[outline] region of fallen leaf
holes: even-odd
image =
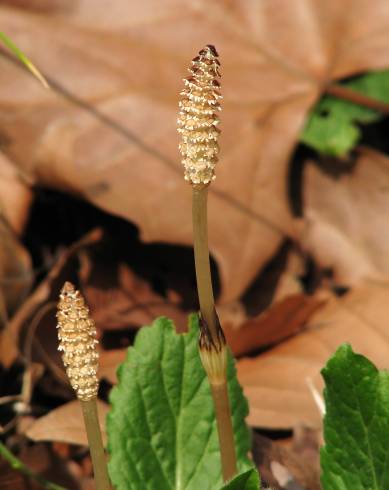
[[[272,305],[291,296],[304,293],[304,289],[301,278],[306,274],[306,258],[299,252],[298,252],[293,248],[287,253],[286,262],[283,271],[277,283],[272,300]]]
[[[0,89],[0,127],[9,140],[7,153],[17,165],[38,182],[76,192],[100,207],[134,222],[140,227],[143,241],[162,241],[189,245],[192,241],[190,218],[190,188],[183,183],[177,148],[175,125],[178,95],[188,62],[206,42],[213,42],[220,51],[223,69],[224,114],[222,123],[221,158],[216,181],[211,188],[209,212],[211,249],[220,267],[224,301],[236,299],[276,250],[285,235],[293,234],[293,220],[287,200],[288,160],[309,110],[328,81],[389,65],[389,9],[386,0],[356,0],[317,2],[310,0],[291,2],[284,0],[247,1],[236,4],[226,1],[184,3],[174,0],[162,4],[153,0],[134,5],[123,0],[108,8],[105,0],[80,0],[67,10],[60,1],[58,9],[41,13],[8,7],[1,7],[0,20],[14,40],[48,75],[57,93],[47,93],[8,59],[1,59],[2,83]]]
[[[318,297],[312,297],[301,294],[296,294],[274,304],[262,314],[256,317],[249,319],[238,327],[234,327],[227,323],[223,324],[223,328],[229,345],[236,356],[249,353],[257,349],[270,346],[298,333],[306,324],[315,311],[319,309],[323,304],[323,300]]]
[[[230,330],[231,329],[235,330],[240,328],[248,318],[248,314],[245,307],[241,301],[234,301],[232,302],[224,303],[217,306],[217,312],[220,322],[224,329],[227,325]]]
[[[32,199],[32,191],[22,179],[14,165],[0,152],[0,271],[0,324],[4,327],[9,317],[25,298],[26,294],[32,285],[33,275],[31,260],[29,253],[21,243],[19,237],[25,226]]]
[[[32,446],[26,446],[22,449],[21,453],[16,455],[29,469],[38,474],[48,481],[65,487],[74,490],[80,490],[81,488],[77,480],[73,477],[69,471],[69,465],[53,451],[48,445],[42,444],[36,444]],[[0,459],[0,486],[2,490],[41,490],[43,487],[41,483],[38,483],[31,478],[25,476],[17,469],[12,468],[4,459]]]
[[[0,153],[0,209],[6,218],[11,227],[18,236],[23,232],[31,205],[33,196],[32,190],[9,159],[4,154]]]
[[[389,206],[389,158],[375,151],[364,148],[359,150],[356,163],[352,170],[336,179],[325,174],[314,165],[309,164],[305,176],[305,229],[302,238],[302,244],[321,266],[333,269],[335,281],[342,285],[351,286],[366,278],[379,278],[389,272],[389,240],[386,231],[386,210]]]
[[[85,253],[82,260],[83,265],[80,271],[80,275],[83,284],[82,291],[90,308],[92,316],[98,328],[102,330],[119,329],[133,327],[140,327],[151,323],[155,317],[165,316],[173,320],[177,326],[187,326],[187,313],[180,308],[180,301],[177,296],[173,302],[155,293],[147,282],[137,275],[124,263],[117,264],[114,259],[108,263],[91,262]]]
[[[15,232],[6,218],[2,213],[0,208],[0,307],[1,313],[0,320],[0,324],[3,328],[7,323],[8,314],[12,314],[23,301],[33,282],[33,274],[30,254],[20,242]]]
[[[5,490],[25,490],[25,480],[21,473],[12,468],[4,459],[0,459],[0,483],[1,487]],[[36,490],[36,488],[32,489]]]
[[[66,268],[70,260],[79,249],[97,241],[101,238],[101,230],[95,229],[89,233],[62,253],[45,278],[25,301],[10,320],[5,331],[6,335],[0,336],[0,360],[2,365],[7,368],[14,362],[18,355],[18,343],[20,339],[20,334],[23,329],[45,303],[52,301],[57,301],[59,291],[63,284],[68,278]]]
[[[116,384],[117,382],[116,372],[120,364],[123,363],[126,358],[127,352],[127,348],[123,349],[115,349],[103,351],[100,352],[99,361],[99,367],[98,374],[99,378],[104,378],[112,384]]]
[[[75,400],[65,404],[58,408],[51,411],[46,415],[36,420],[29,428],[26,432],[26,436],[35,441],[50,441],[65,442],[69,444],[88,445],[80,401]],[[105,426],[105,418],[110,407],[104,402],[98,400],[98,414],[104,442],[106,441]]]
[[[250,411],[248,421],[252,426],[276,429],[286,429],[302,424],[314,427],[321,427],[321,415],[310,390],[309,380],[321,394],[323,386],[320,372],[329,358],[342,343],[349,342],[355,352],[361,353],[370,359],[380,368],[389,367],[389,332],[387,326],[389,311],[388,295],[389,291],[389,281],[383,282],[369,281],[341,297],[331,299],[311,317],[309,323],[310,329],[286,341],[269,351],[255,358],[245,358],[237,362],[238,377],[249,401]]]
[[[253,458],[259,469],[261,476],[271,488],[289,488],[297,490],[309,489],[310,490],[321,490],[319,476],[320,472],[319,455],[319,447],[317,433],[309,429],[298,427],[294,432],[293,437],[285,441],[274,441],[255,432],[253,436]],[[281,478],[277,478],[278,474],[280,476],[288,475],[289,479],[289,486],[284,484],[280,485]]]

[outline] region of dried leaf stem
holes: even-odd
[[[59,349],[63,352],[62,357],[69,380],[81,404],[93,466],[96,490],[108,490],[110,485],[100,427],[98,419],[97,404],[98,380],[97,376],[98,358],[95,324],[89,316],[89,310],[80,294],[71,283],[66,282],[61,292],[57,315],[58,323],[58,335],[60,342]]]
[[[66,490],[65,488],[52,482],[48,481],[40,475],[36,473],[23,463],[22,461],[12,454],[4,444],[0,442],[0,456],[10,464],[13,469],[17,471],[40,484],[41,487],[46,490]]]

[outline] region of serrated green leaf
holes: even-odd
[[[257,470],[253,468],[253,469],[247,471],[241,474],[236,477],[226,485],[220,488],[220,490],[260,490],[260,481],[259,476]]]
[[[334,156],[345,156],[357,143],[361,135],[358,123],[368,124],[379,120],[383,115],[373,110],[354,103],[331,96],[324,96],[316,105],[308,118],[299,140],[322,153]],[[372,72],[357,78],[343,85],[358,92],[384,102],[389,102],[389,70],[377,72]]]
[[[322,485],[324,490],[389,490],[389,375],[387,371],[380,371],[366,358],[353,352],[350,346],[346,344],[340,347],[321,372],[325,381],[325,392],[326,414],[324,420],[324,433],[325,445],[321,451]]]
[[[0,31],[0,40],[11,52],[15,57],[19,59],[20,62],[24,64],[29,71],[40,81],[45,88],[49,88],[47,81],[38,69],[29,59],[13,42],[10,38]]]
[[[198,322],[196,316],[192,316],[188,333],[179,335],[175,333],[172,322],[165,318],[158,319],[149,327],[145,327],[138,333],[133,347],[129,348],[127,358],[118,371],[118,384],[112,391],[110,397],[112,408],[107,418],[108,450],[110,454],[109,471],[113,483],[118,490],[182,490],[217,489],[222,484],[220,458],[213,405],[208,382],[198,354]],[[248,405],[237,380],[233,361],[230,356],[228,368],[229,391],[232,409],[236,448],[240,472],[252,466],[247,457],[250,446],[250,435],[244,420],[248,413]]]

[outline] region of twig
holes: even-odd
[[[12,468],[39,483],[44,489],[49,490],[66,490],[66,488],[56,484],[48,481],[40,475],[36,473],[24,464],[22,461],[12,454],[4,444],[0,442],[0,455],[10,464]]]
[[[389,104],[370,97],[360,93],[354,90],[339,84],[329,84],[323,89],[326,94],[332,95],[338,98],[349,101],[362,106],[381,112],[385,114],[389,114]]]

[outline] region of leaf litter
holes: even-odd
[[[235,6],[223,1],[187,5],[173,1],[163,7],[150,1],[135,7],[120,1],[107,11],[104,0],[93,1],[93,17],[90,1],[52,2],[3,2],[0,17],[14,39],[47,75],[55,90],[45,93],[6,57],[1,57],[0,122],[2,152],[1,171],[9,185],[0,186],[1,209],[13,232],[0,264],[31,275],[25,289],[33,292],[19,304],[21,293],[5,299],[7,329],[1,332],[1,364],[8,370],[23,359],[25,342],[21,341],[38,312],[54,299],[63,278],[70,275],[79,281],[97,321],[101,352],[102,403],[116,380],[116,365],[123,360],[134,330],[160,314],[174,318],[178,326],[185,324],[186,314],[197,306],[188,300],[193,273],[187,275],[185,288],[160,285],[145,266],[122,260],[97,260],[100,235],[77,235],[74,247],[66,241],[46,277],[33,275],[36,257],[21,241],[35,193],[32,183],[79,196],[107,212],[136,224],[143,243],[157,242],[186,247],[191,245],[189,190],[182,182],[176,146],[175,121],[178,88],[188,56],[211,34],[223,56],[223,92],[225,99],[222,133],[222,159],[217,179],[210,193],[210,246],[218,268],[221,288],[220,307],[232,349],[239,356],[238,373],[250,405],[249,420],[266,464],[256,459],[267,482],[275,488],[284,488],[286,475],[306,490],[318,488],[317,451],[322,418],[311,390],[322,393],[319,371],[341,342],[346,341],[380,367],[387,367],[388,347],[385,325],[387,314],[387,274],[385,221],[387,156],[365,145],[348,155],[353,165],[336,177],[324,172],[317,154],[305,165],[302,179],[303,217],[294,216],[288,193],[290,160],[309,110],[325,90],[325,84],[364,72],[388,68],[389,14],[383,0],[371,4],[361,0],[351,3],[302,1],[292,6],[284,0],[242,3]],[[72,396],[61,384],[55,342],[50,339],[53,319],[49,314],[43,317],[33,333],[31,366],[44,366],[34,380],[29,415],[16,415],[19,441],[36,431],[52,450],[68,434],[65,450],[67,465],[87,486],[88,461],[68,449],[84,443],[76,417],[66,415]],[[284,273],[244,296],[288,238],[299,256],[280,266]],[[167,278],[187,269],[180,258],[163,273]],[[297,435],[309,431],[313,439],[304,438],[298,452],[295,445]],[[298,464],[311,450],[312,466]],[[65,429],[59,414],[63,408],[68,425]]]

